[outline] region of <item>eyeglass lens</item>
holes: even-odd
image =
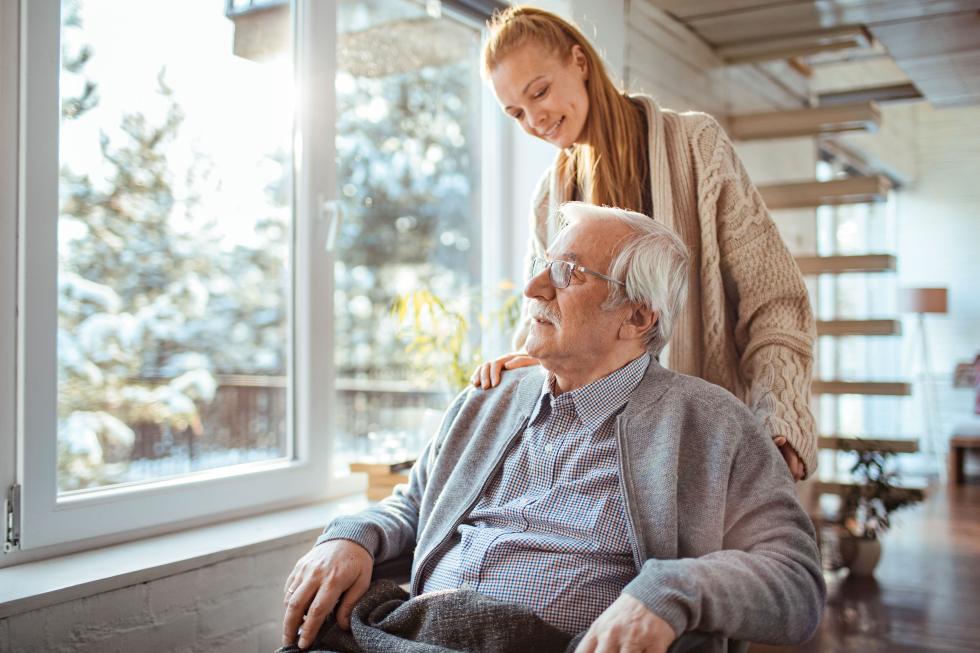
[[[562,289],[568,286],[571,279],[571,265],[564,261],[549,261],[537,257],[533,259],[532,268],[532,277],[538,276],[545,267],[549,267],[549,275],[551,283],[555,288]]]

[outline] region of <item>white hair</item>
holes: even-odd
[[[619,244],[606,274],[625,283],[625,287],[608,281],[609,294],[603,305],[603,310],[613,310],[627,303],[642,304],[659,314],[657,321],[646,335],[646,347],[656,358],[669,341],[674,325],[687,297],[689,256],[687,248],[673,230],[648,216],[624,209],[598,206],[580,202],[565,202],[560,208],[560,223],[566,225],[589,219],[616,220],[628,226],[633,233]]]

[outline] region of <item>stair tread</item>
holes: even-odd
[[[817,335],[836,336],[888,336],[901,334],[901,321],[896,319],[867,319],[865,320],[822,320],[816,322]]]
[[[910,383],[901,381],[866,381],[844,380],[814,380],[812,384],[812,394],[852,394],[894,396],[911,396],[912,389]]]
[[[805,136],[853,131],[876,131],[881,121],[880,110],[873,102],[858,103],[746,114],[732,116],[728,122],[728,130],[734,140],[756,140]]]
[[[815,181],[788,182],[760,185],[758,188],[768,208],[773,210],[869,203],[886,201],[892,185],[889,179],[881,174],[870,176],[859,176],[823,181]]]
[[[795,259],[803,275],[831,274],[888,272],[896,270],[896,256],[889,254],[864,254],[862,255],[805,256],[800,256]]]
[[[874,450],[887,451],[895,453],[913,453],[919,450],[918,440],[913,438],[900,438],[840,435],[819,435],[818,440],[818,448],[826,450],[836,450],[841,451],[852,450]]]

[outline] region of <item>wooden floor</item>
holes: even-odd
[[[980,652],[980,479],[972,475],[967,485],[934,487],[925,503],[896,514],[896,524],[883,540],[883,554],[874,579],[858,580],[846,577],[845,572],[828,572],[828,602],[821,628],[811,641],[800,647],[751,646],[750,653],[826,652],[845,653]]]

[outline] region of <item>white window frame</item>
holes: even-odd
[[[330,477],[334,372],[331,340],[321,335],[332,332],[333,255],[324,246],[329,227],[323,207],[334,194],[334,38],[312,38],[315,34],[335,34],[335,3],[295,0],[294,7],[299,95],[295,134],[293,285],[290,307],[290,378],[294,381],[288,394],[290,443],[287,458],[126,487],[111,487],[58,498],[56,477],[57,385],[56,381],[58,168],[60,0],[4,1],[3,18],[19,10],[20,33],[16,82],[18,117],[16,121],[16,228],[17,332],[13,339],[4,330],[0,362],[16,351],[16,442],[12,448],[3,440],[4,452],[17,449],[16,481],[21,485],[20,550],[0,559],[0,567],[43,549],[55,554],[146,534],[293,505],[326,499],[347,489]],[[0,298],[9,300],[8,259],[5,255]],[[12,126],[5,100],[2,127]],[[0,163],[6,190],[8,155]],[[7,192],[0,211],[9,212]],[[6,422],[0,422],[0,434],[6,432]],[[0,328],[7,328],[7,313]]]
[[[334,226],[329,209],[336,192],[334,83],[336,63],[335,40],[321,35],[337,33],[335,0],[293,0],[298,87],[295,143],[293,269],[294,285],[290,299],[290,373],[294,390],[288,398],[290,451],[287,459],[236,467],[234,476],[222,478],[227,469],[125,488],[104,488],[58,502],[56,487],[57,186],[60,62],[51,54],[60,52],[60,0],[0,0],[0,349],[0,500],[10,485],[20,483],[20,547],[0,557],[0,568],[231,518],[327,499],[363,488],[358,479],[331,477],[335,372],[331,339],[321,334],[333,332],[333,254],[324,247]],[[527,219],[525,210],[514,216],[514,131],[485,83],[479,101],[482,116],[478,150],[480,177],[478,207],[481,214],[481,277],[484,288],[493,289],[504,278],[521,284],[521,265],[508,252]],[[509,348],[509,333],[483,339],[484,355],[495,355]]]
[[[17,255],[16,239],[17,185],[16,169],[18,160],[17,135],[18,106],[16,93],[19,34],[19,6],[15,0],[0,0],[0,503],[4,508],[0,515],[5,520],[7,490],[15,481],[16,404],[15,391],[16,367],[16,277]]]

